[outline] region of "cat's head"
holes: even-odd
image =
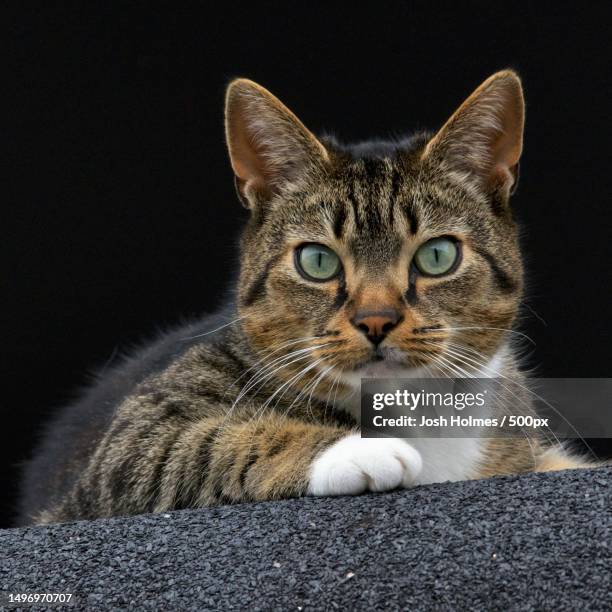
[[[238,301],[242,325],[254,350],[278,358],[278,376],[289,377],[310,367],[306,381],[317,375],[342,373],[346,376],[397,374],[413,368],[432,367],[441,375],[458,375],[470,358],[483,361],[496,353],[516,315],[522,291],[522,266],[509,199],[517,180],[524,119],[524,104],[520,80],[512,70],[494,74],[475,90],[434,136],[422,134],[404,141],[343,146],[328,138],[317,139],[278,99],[256,83],[238,78],[228,88],[226,106],[227,140],[239,197],[252,214],[243,236]]]

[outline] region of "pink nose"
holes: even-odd
[[[399,312],[394,309],[390,308],[375,311],[371,310],[362,310],[357,312],[351,322],[356,328],[363,332],[372,343],[377,346],[384,340],[388,333],[398,325],[402,318]]]

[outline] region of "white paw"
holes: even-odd
[[[414,485],[416,479],[422,468],[422,460],[420,454],[405,441],[395,438],[362,438],[358,435],[350,435],[335,443],[316,458],[312,465],[308,490],[309,495],[352,495],[361,493],[367,490],[374,491],[385,491]]]

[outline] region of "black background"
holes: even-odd
[[[20,8],[7,19],[10,46],[3,62],[10,70],[3,81],[3,96],[10,104],[7,135],[8,197],[2,206],[3,280],[1,489],[8,518],[14,499],[18,462],[27,456],[40,424],[88,380],[88,371],[105,363],[121,349],[182,317],[213,310],[237,269],[236,238],[246,215],[235,197],[223,139],[222,110],[224,87],[232,76],[249,76],[277,94],[314,131],[332,131],[344,141],[438,127],[470,91],[492,72],[511,65],[523,75],[527,99],[526,147],[515,205],[522,227],[529,284],[523,328],[537,343],[526,363],[543,376],[609,377],[611,252],[610,81],[609,4],[593,2],[571,10],[554,3],[458,2],[380,2],[359,8],[357,3],[310,3],[307,9],[265,2],[185,5],[164,9],[153,3],[110,3],[105,8],[65,3],[47,11]]]

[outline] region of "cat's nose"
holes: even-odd
[[[402,317],[396,309],[390,308],[378,310],[363,310],[357,311],[351,322],[356,328],[363,332],[370,341],[376,346],[380,344],[391,330],[395,328],[401,321]]]

